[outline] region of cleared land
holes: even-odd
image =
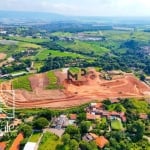
[[[45,107],[54,108],[64,108],[71,107],[83,104],[89,102],[93,100],[101,100],[109,98],[115,98],[138,97],[136,98],[149,97],[150,95],[150,87],[136,78],[133,74],[128,74],[124,73],[123,75],[111,80],[106,80],[99,77],[100,73],[95,71],[95,69],[91,68],[90,68],[87,75],[81,78],[80,80],[76,81],[74,80],[71,82],[67,80],[67,75],[66,71],[57,70],[52,73],[51,72],[49,77],[46,73],[33,75],[29,78],[32,90],[33,91],[21,90],[22,89],[15,90],[16,99],[15,100],[16,107],[21,108],[41,108]],[[60,85],[64,87],[63,89],[58,88],[54,89],[45,89],[50,85],[54,85],[52,84],[56,81],[56,77]],[[6,83],[1,84],[1,89],[7,88],[8,89],[12,87],[6,82]],[[12,100],[11,99],[6,101],[8,105],[12,105]],[[112,109],[114,108],[109,108]]]
[[[4,53],[0,53],[0,60],[1,60],[5,59],[7,55]]]

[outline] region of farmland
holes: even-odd
[[[58,44],[66,48],[70,48],[76,51],[79,51],[92,52],[92,51],[98,54],[103,54],[110,51],[108,50],[110,49],[108,49],[104,47],[100,47],[100,45],[98,43],[86,42],[81,41],[77,40],[73,41],[75,42],[69,42],[59,41]]]
[[[12,81],[12,85],[14,89],[24,89],[28,91],[31,91],[32,90],[30,85],[29,76],[30,75],[25,75],[27,76],[22,76],[17,78]]]
[[[34,59],[44,60],[48,57],[50,56],[55,57],[68,57],[68,56],[73,58],[80,57],[78,58],[83,58],[85,57],[79,54],[68,52],[61,52],[53,50],[43,50],[41,51],[36,55]]]

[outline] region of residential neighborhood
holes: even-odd
[[[124,107],[129,100],[123,101],[117,100],[111,99],[113,100],[106,100],[103,102],[92,102],[85,106],[73,109],[70,112],[68,111],[57,112],[48,110],[46,111],[43,110],[35,115],[27,115],[23,114],[15,115],[18,117],[7,121],[1,117],[1,121],[3,120],[4,127],[1,122],[1,127],[0,136],[1,140],[0,145],[0,150],[40,150],[48,146],[48,150],[59,150],[63,147],[68,147],[68,144],[74,144],[74,146],[81,150],[83,145],[89,145],[89,147],[93,145],[97,149],[95,150],[102,149],[106,149],[111,146],[112,141],[111,140],[111,135],[113,133],[115,138],[117,135],[116,134],[120,134],[123,136],[128,133],[128,130],[132,130],[128,126],[129,118],[128,117],[128,113],[126,112],[128,108]],[[140,121],[148,123],[149,114],[142,112],[144,113],[138,113],[138,117]],[[143,132],[143,136],[141,137],[147,140],[150,138],[146,132]],[[137,133],[132,134],[127,138],[135,139],[134,134],[137,135],[139,134]],[[56,144],[51,147],[50,143],[53,143],[55,140]],[[9,137],[13,138],[11,142],[9,142]],[[145,127],[145,130],[150,130]],[[68,140],[71,142],[67,143],[67,141]],[[137,101],[134,102],[137,103]],[[143,101],[140,102],[143,103]],[[49,145],[46,144],[49,143]]]

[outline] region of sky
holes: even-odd
[[[6,10],[25,11],[44,12],[48,12],[57,13],[70,16],[150,16],[150,0],[0,0],[0,10]]]

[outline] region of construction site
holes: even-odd
[[[18,108],[55,108],[60,109],[72,107],[87,103],[93,101],[101,101],[105,99],[124,98],[146,98],[150,96],[150,87],[145,83],[141,81],[131,73],[127,73],[114,71],[105,73],[96,71],[94,68],[88,68],[86,75],[80,77],[78,80],[74,79],[68,80],[67,75],[67,69],[55,70],[54,72],[57,78],[58,84],[64,88],[52,89],[48,89],[44,88],[50,83],[45,73],[38,74],[32,75],[29,79],[32,91],[28,91],[23,89],[13,89],[11,81],[4,82],[0,86],[0,90],[15,90],[15,107]],[[13,102],[12,97],[8,93],[0,92],[1,96],[4,100],[7,106],[13,106]],[[7,96],[7,100],[5,100]]]

